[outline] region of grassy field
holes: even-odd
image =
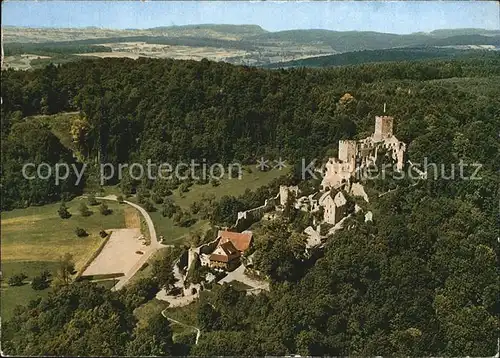
[[[14,313],[14,308],[18,305],[26,305],[30,301],[36,299],[40,297],[46,297],[51,289],[47,289],[40,291],[33,290],[30,284],[26,284],[22,286],[12,287],[7,286],[2,284],[1,291],[1,316],[3,321],[7,321],[13,317]]]
[[[56,203],[43,206],[20,209],[1,213],[1,228],[2,234],[1,257],[2,280],[1,291],[2,298],[1,305],[2,317],[9,318],[16,304],[26,304],[32,299],[45,295],[48,290],[38,291],[33,290],[29,284],[17,287],[9,287],[6,282],[10,276],[24,272],[28,277],[25,282],[30,282],[33,277],[46,269],[54,273],[57,267],[57,261],[64,253],[72,253],[77,271],[82,266],[98,247],[102,240],[99,235],[99,230],[125,227],[124,206],[117,203],[107,203],[113,211],[112,215],[104,216],[98,212],[98,207],[89,207],[94,213],[88,217],[82,217],[77,209],[81,199],[76,199],[66,204],[73,217],[66,219],[61,219],[57,212],[60,204]],[[77,226],[83,228],[88,232],[89,236],[79,239],[74,232]]]
[[[255,190],[262,186],[269,184],[272,180],[288,173],[287,169],[279,170],[272,170],[265,172],[263,172],[252,166],[246,166],[242,172],[241,179],[235,178],[231,179],[223,178],[218,186],[212,186],[211,184],[199,185],[194,185],[190,187],[188,192],[182,194],[182,198],[179,190],[175,190],[173,197],[177,205],[187,210],[191,204],[202,199],[202,195],[214,195],[217,199],[225,195],[238,196],[244,193],[246,189]]]
[[[152,316],[156,315],[160,315],[162,311],[168,307],[168,303],[164,301],[158,300],[155,298],[138,307],[134,312],[134,316],[138,319],[138,326],[142,327],[146,326],[148,321]]]
[[[3,263],[13,261],[57,261],[59,257],[65,253],[73,254],[77,270],[98,246],[101,240],[99,230],[106,229],[122,228],[126,225],[123,213],[124,207],[116,203],[107,203],[113,211],[112,215],[104,216],[98,212],[98,207],[89,207],[94,213],[88,217],[82,217],[77,209],[81,199],[75,199],[67,204],[72,217],[68,219],[61,219],[57,212],[60,204],[56,203],[43,206],[15,210],[1,214],[2,243],[1,251]],[[84,238],[78,238],[75,234],[76,227],[84,228],[90,235]]]
[[[178,321],[186,325],[191,326],[197,327],[198,325],[197,315],[198,301],[195,301],[187,306],[171,308],[167,308],[165,312],[166,316],[173,319]],[[173,329],[174,334],[192,332],[193,330],[192,328],[181,325],[175,323],[171,323],[172,331]]]
[[[246,166],[241,179],[222,179],[217,187],[210,184],[201,185],[195,184],[190,187],[188,192],[182,193],[178,189],[174,191],[171,197],[182,209],[189,210],[192,203],[197,202],[202,200],[202,195],[213,195],[216,199],[220,199],[224,195],[238,196],[243,194],[246,189],[255,190],[262,186],[269,184],[272,180],[288,173],[286,170],[273,170],[265,172],[261,172],[256,168]],[[180,244],[188,237],[191,232],[208,230],[210,224],[205,220],[200,220],[190,227],[184,228],[185,227],[176,226],[171,218],[163,217],[161,213],[161,205],[156,205],[157,211],[149,213],[154,223],[158,236],[163,235],[165,244]],[[118,187],[105,187],[105,194],[119,194]],[[136,202],[136,197],[126,199],[131,201]]]
[[[207,220],[202,220],[198,221],[190,227],[184,227],[176,226],[171,218],[163,217],[159,211],[151,213],[149,213],[155,225],[158,237],[162,234],[164,238],[163,243],[166,244],[182,244],[192,232],[198,231],[202,232],[209,229],[209,224]]]
[[[40,121],[40,122],[48,125],[51,131],[60,141],[63,146],[71,150],[75,150],[75,147],[70,133],[71,125],[74,120],[79,118],[79,112],[63,112],[58,114],[50,115],[39,115],[27,118]]]
[[[53,273],[57,270],[57,262],[45,261],[3,261],[2,258],[1,268],[2,272],[1,297],[1,318],[8,321],[12,316],[15,307],[20,304],[25,304],[34,299],[47,296],[49,289],[47,289],[40,291],[33,290],[28,282],[35,276],[40,274],[42,271],[47,270]],[[7,282],[8,278],[15,274],[21,273],[22,272],[28,276],[23,286],[12,287],[8,286]]]

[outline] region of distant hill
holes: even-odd
[[[382,33],[367,31],[342,31],[344,32],[325,30],[312,29],[310,30],[291,30],[275,32],[271,32],[254,36],[251,39],[258,42],[279,41],[289,41],[299,43],[311,42],[312,41],[333,44],[353,42],[353,46],[360,44],[368,46],[378,46],[380,43],[386,46],[391,44],[396,45],[408,44],[414,41],[421,41],[429,37],[425,35],[402,35],[386,33]]]
[[[385,33],[357,31],[341,32],[325,30],[295,30],[265,33],[245,39],[248,41],[252,40],[261,45],[281,42],[294,43],[313,43],[331,46],[336,52],[346,52],[407,47],[436,46],[461,45],[496,45],[500,44],[500,31],[460,29],[455,32],[452,30],[444,30],[429,34],[419,33],[404,35]],[[451,34],[447,38],[445,34]]]
[[[304,67],[325,67],[349,65],[353,65],[365,63],[386,62],[415,61],[433,59],[445,59],[458,58],[498,56],[498,53],[484,50],[463,50],[426,47],[428,48],[410,48],[396,49],[374,50],[367,50],[351,52],[327,56],[320,56],[297,60],[280,63],[276,63],[264,66],[267,68],[281,68]]]
[[[471,34],[465,35],[459,35],[442,38],[427,41],[425,45],[432,46],[446,46],[469,45],[489,45],[500,46],[500,35],[493,36],[495,35],[488,36],[476,34]]]
[[[490,30],[474,28],[465,28],[461,29],[441,29],[435,30],[430,32],[429,35],[435,37],[449,37],[453,36],[472,35],[495,36],[500,36],[500,30]]]
[[[257,25],[237,25],[215,24],[200,24],[198,25],[188,25],[176,26],[158,27],[147,29],[154,32],[165,32],[169,33],[176,32],[181,33],[192,32],[193,30],[201,32],[205,31],[209,31],[221,34],[222,35],[236,35],[241,37],[253,36],[266,33],[268,32]]]

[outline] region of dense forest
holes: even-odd
[[[221,63],[143,59],[135,60],[123,59],[89,60],[28,72],[2,71],[2,209],[7,209],[58,200],[64,195],[79,193],[80,188],[73,185],[54,186],[45,181],[26,181],[21,176],[22,163],[30,162],[55,164],[60,161],[71,163],[76,159],[70,158],[48,126],[22,118],[33,115],[57,113],[63,111],[80,111],[81,119],[74,124],[75,144],[80,160],[87,163],[102,162],[119,163],[151,161],[157,163],[205,158],[208,163],[238,161],[251,164],[262,155],[272,159],[281,156],[291,162],[302,159],[322,158],[338,140],[372,132],[374,115],[380,114],[384,103],[397,120],[396,136],[409,144],[419,136],[437,138],[448,131],[447,137],[454,138],[456,130],[465,136],[464,141],[472,134],[468,127],[483,124],[486,128],[476,135],[489,137],[498,124],[498,103],[495,96],[500,68],[499,58],[480,58],[457,61],[394,63],[316,70],[299,69],[270,71]],[[470,157],[484,163],[493,163],[491,153],[479,150]],[[339,105],[339,100],[347,91],[355,97],[348,105]],[[466,81],[477,81],[480,77],[482,82],[477,92]],[[436,122],[427,129],[421,124],[425,121]],[[432,149],[421,145],[423,151]]]
[[[2,210],[50,202],[82,192],[69,177],[61,187],[38,180],[26,182],[19,173],[23,162],[73,163],[150,161],[157,162],[204,158],[209,162],[253,162],[261,156],[287,158],[291,163],[335,154],[337,139],[364,137],[373,132],[374,116],[381,114],[384,103],[396,122],[395,135],[408,144],[408,158],[415,163],[427,161],[445,165],[449,169],[454,162],[481,163],[481,180],[433,178],[411,185],[403,181],[389,194],[371,199],[374,221],[366,223],[362,214],[351,217],[346,228],[329,238],[323,254],[307,258],[290,217],[265,226],[265,238],[255,240],[259,255],[256,265],[271,281],[271,292],[247,296],[225,285],[201,300],[197,314],[202,334],[198,344],[188,343],[182,350],[194,355],[336,355],[493,356],[497,349],[499,301],[498,260],[499,145],[497,135],[500,131],[500,58],[488,58],[372,64],[323,69],[266,70],[205,61],[139,60],[116,59],[90,60],[30,72],[2,71]],[[151,282],[144,282],[139,293],[103,293],[92,285],[74,284],[24,308],[7,327],[7,347],[17,354],[175,354],[170,331],[159,320],[136,332],[130,312],[156,289]],[[75,156],[62,146],[49,127],[25,116],[79,110]],[[376,181],[366,185],[375,192],[386,190],[389,183]],[[91,341],[101,348],[91,352],[85,349]],[[341,100],[347,92],[353,96],[349,101]]]

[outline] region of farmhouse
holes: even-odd
[[[241,256],[240,252],[235,248],[231,241],[226,242],[218,245],[214,252],[209,256],[210,264],[212,267],[228,269],[234,268],[238,265],[240,256]]]
[[[244,252],[250,247],[252,240],[252,232],[248,231],[241,233],[220,230],[218,233],[218,237],[219,241],[217,246],[213,253],[209,256],[210,266],[219,268],[230,269],[234,268],[239,264],[241,255]]]
[[[252,231],[244,231],[241,233],[227,231],[223,230],[219,230],[218,235],[220,239],[219,245],[230,241],[239,252],[242,253],[246,251],[250,246],[252,242]]]

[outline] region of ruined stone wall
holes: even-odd
[[[262,219],[265,213],[270,211],[274,209],[277,201],[280,196],[280,192],[279,194],[272,198],[266,199],[264,205],[242,212],[238,212],[238,218],[233,228],[240,232],[248,228],[252,224]]]

